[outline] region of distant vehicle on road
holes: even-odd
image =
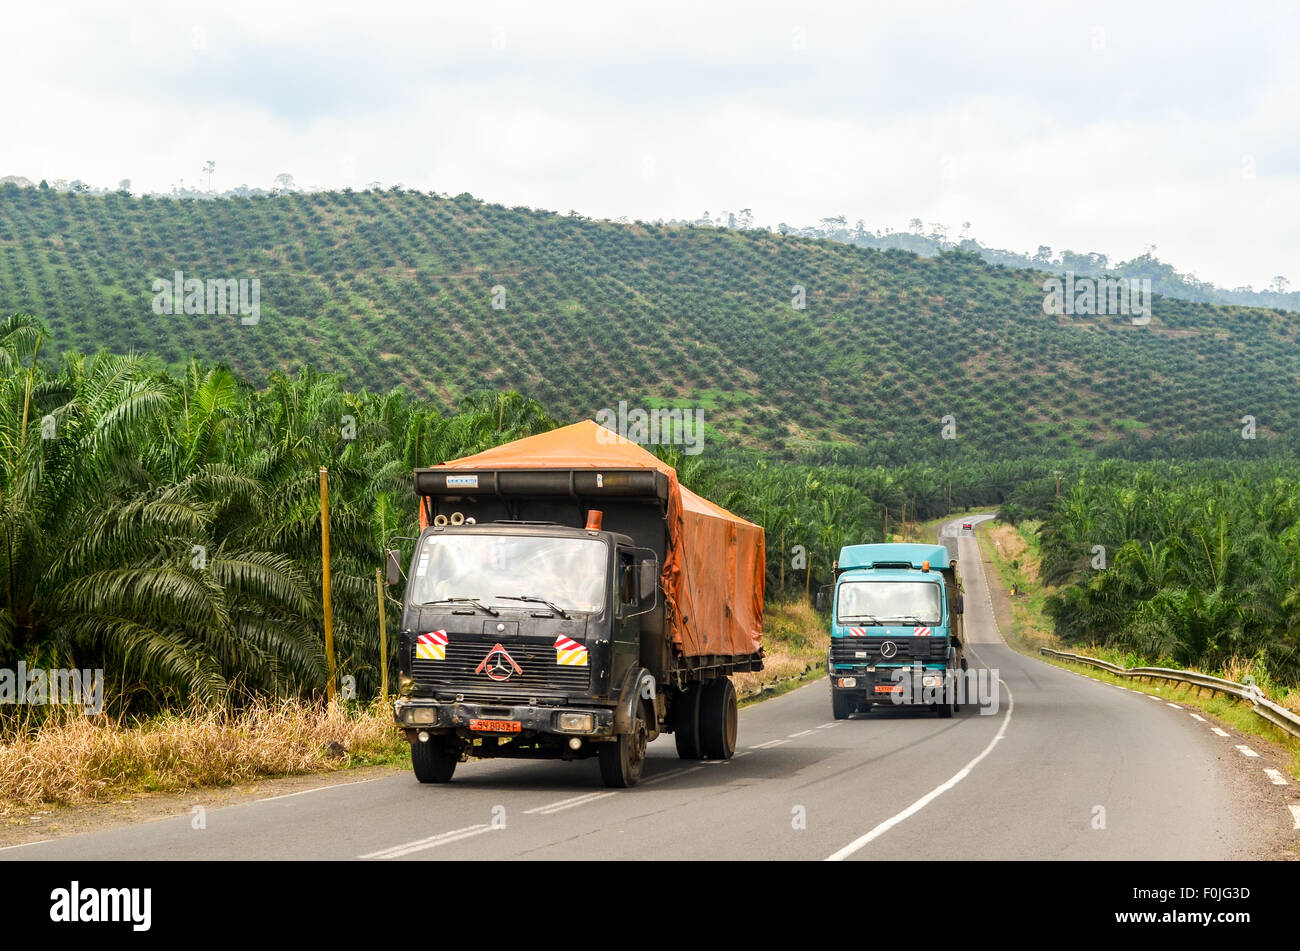
[[[968,522],[962,523],[962,528],[963,532],[969,533],[973,533],[973,528],[972,523]]]

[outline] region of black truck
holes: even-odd
[[[624,788],[638,783],[647,747],[660,733],[673,733],[681,758],[728,758],[734,753],[737,728],[736,693],[729,674],[762,669],[761,645],[754,636],[740,641],[740,653],[714,632],[703,637],[691,621],[736,625],[735,597],[753,602],[753,592],[736,592],[738,572],[719,571],[717,564],[702,564],[710,538],[699,535],[671,468],[429,468],[414,471],[422,525],[406,575],[399,648],[399,695],[393,711],[411,746],[414,773],[422,783],[447,783],[459,762],[471,757],[553,757],[569,760],[597,757],[604,785]],[[394,549],[388,557],[388,584],[400,582],[402,559]],[[729,592],[703,591],[699,586],[732,578]],[[713,601],[726,607],[708,618]]]

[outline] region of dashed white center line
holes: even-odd
[[[439,834],[428,838],[402,844],[360,856],[360,858],[391,859],[401,857],[415,852],[434,848],[491,831],[493,827],[485,823]]]
[[[818,726],[816,729],[826,729],[835,727],[841,724],[838,722],[830,722]]]
[[[1239,744],[1235,747],[1244,755],[1252,758],[1256,758],[1260,755],[1248,746]]]
[[[614,795],[614,792],[600,792],[582,795],[526,810],[524,814],[532,814],[547,815]]]
[[[792,734],[790,734],[789,737],[791,739],[797,738],[808,735],[814,732],[813,728],[806,730],[802,731]]]
[[[1273,785],[1283,786],[1288,785],[1288,782],[1279,770],[1266,767],[1263,771],[1270,780]]]
[[[765,743],[756,745],[751,747],[751,750],[755,750],[766,749],[789,742],[789,740],[784,738],[772,740]]]
[[[647,780],[642,780],[639,785],[643,786],[650,785],[670,779],[701,768],[700,766],[693,766],[674,769]]]
[[[1204,718],[1195,713],[1188,714],[1194,719],[1200,722],[1206,722]]]
[[[1229,734],[1217,727],[1211,727],[1211,731],[1217,735],[1221,737],[1228,737]]]

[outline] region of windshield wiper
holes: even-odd
[[[854,615],[852,614],[839,615],[839,621],[852,620],[858,620],[865,619],[872,625],[879,625],[880,621],[874,616],[867,614]]]
[[[891,620],[898,622],[909,623],[920,626],[922,623],[916,616],[899,616],[892,619]]]
[[[466,603],[471,604],[492,616],[499,616],[499,612],[476,599],[465,597],[449,597],[423,602],[421,606],[431,606],[446,603]]]
[[[546,606],[562,618],[569,619],[569,615],[561,608],[557,605],[550,601],[539,597],[531,596],[503,596],[497,595],[496,598],[500,600],[517,600],[532,603],[539,603]]]

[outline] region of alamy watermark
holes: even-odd
[[[595,413],[595,421],[601,428],[597,434],[597,441],[603,444],[616,442],[616,436],[641,445],[681,445],[685,455],[696,455],[703,451],[704,428],[702,408],[689,409],[664,407],[651,409],[629,408],[627,401],[620,401],[617,410],[602,408]]]
[[[19,661],[16,669],[0,668],[0,705],[82,705],[87,714],[101,714],[104,706],[104,669],[62,669],[28,668],[24,661]]]
[[[1053,277],[1043,281],[1042,288],[1046,294],[1043,304],[1043,312],[1050,316],[1130,316],[1134,325],[1145,325],[1151,321],[1151,279],[1076,277],[1073,272],[1067,272],[1064,279]]]
[[[152,303],[153,313],[160,315],[188,315],[221,316],[239,314],[241,324],[248,326],[256,325],[260,319],[260,279],[213,279],[185,278],[183,271],[177,270],[172,279],[156,278],[151,286],[155,296]]]

